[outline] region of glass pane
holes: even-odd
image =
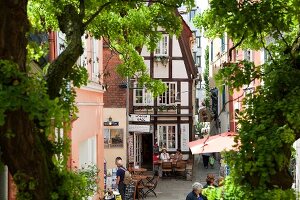
[[[163,51],[162,54],[167,55],[168,53],[168,48],[167,50],[168,46],[168,37],[166,36],[164,36],[163,41],[163,49],[162,47]]]

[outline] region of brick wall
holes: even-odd
[[[104,108],[125,108],[126,106],[126,88],[119,87],[122,83],[126,83],[126,78],[122,78],[117,74],[116,69],[117,65],[121,63],[119,56],[117,53],[111,51],[105,43],[104,42],[103,49],[103,71],[104,75],[103,80],[104,84],[107,84],[107,90],[104,94]]]

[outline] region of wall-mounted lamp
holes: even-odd
[[[111,115],[108,119],[108,121],[104,122],[104,126],[119,126],[119,122],[117,122],[113,121]]]

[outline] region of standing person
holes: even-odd
[[[205,184],[203,188],[207,188],[209,186],[217,187],[217,185],[215,185],[215,178],[214,174],[210,173],[207,174],[206,182],[206,186]]]
[[[183,156],[180,149],[177,149],[176,154],[175,152],[174,159],[175,161],[179,161],[183,159]]]
[[[210,154],[208,153],[203,153],[202,156],[203,160],[203,164],[206,169],[208,169],[208,166]]]
[[[122,159],[121,157],[117,157],[115,161],[116,164],[118,168],[116,173],[117,179],[116,178],[116,183],[118,187],[119,192],[121,196],[122,200],[125,200],[125,193],[126,185],[124,183],[124,179],[126,170],[123,166]]]
[[[207,198],[203,195],[202,194],[202,188],[203,188],[201,183],[197,182],[193,183],[192,187],[192,191],[187,195],[186,200],[207,200]]]
[[[203,187],[203,192],[202,190],[203,195],[205,195],[206,196],[208,200],[214,200],[216,197],[216,189],[217,185],[215,185],[215,176],[212,174],[207,174],[207,176],[206,180],[207,184]]]

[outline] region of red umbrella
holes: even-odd
[[[237,134],[233,132],[227,132],[216,135],[210,136],[209,136],[206,138],[201,139],[194,141],[188,143],[193,155],[194,154],[208,153],[219,152],[229,150],[237,150],[237,148],[236,147],[232,147],[237,143],[234,142],[234,138]]]

